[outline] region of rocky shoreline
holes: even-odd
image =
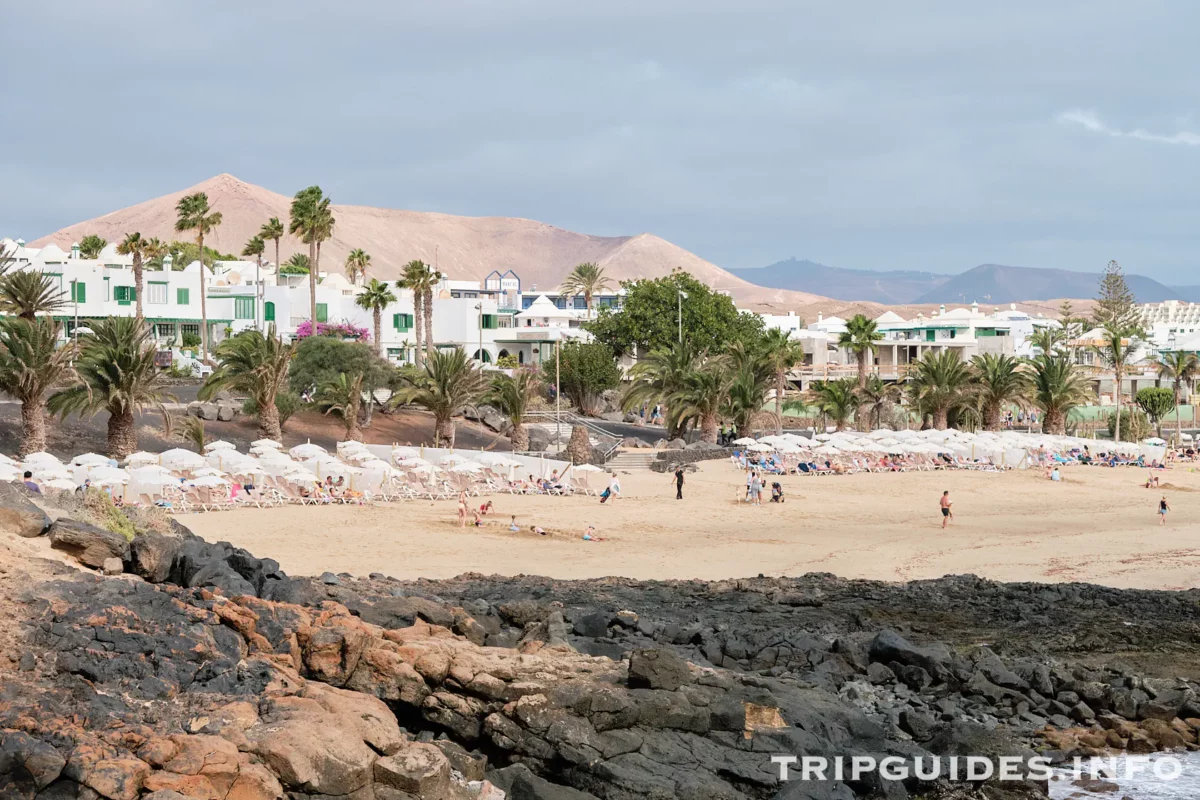
[[[1200,592],[1125,591],[1087,585],[999,584],[966,575],[900,585],[839,579],[829,575],[713,582],[562,581],[465,575],[449,581],[395,581],[382,575],[290,578],[275,563],[222,543],[207,543],[172,521],[133,511],[114,527],[67,498],[28,499],[19,488],[0,493],[0,530],[28,538],[48,535],[55,548],[110,577],[7,551],[0,580],[0,798],[204,800],[461,798],[566,800],[646,798],[844,800],[860,797],[1045,797],[1045,783],[890,782],[869,774],[856,781],[780,782],[771,754],[929,758],[1041,754],[1055,761],[1118,750],[1199,749],[1195,657],[1200,645]]]

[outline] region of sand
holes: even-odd
[[[1129,588],[1182,589],[1200,585],[1200,472],[1181,467],[1165,473],[1163,490],[1143,489],[1146,470],[1069,467],[1060,483],[1047,481],[1038,473],[925,472],[782,478],[787,502],[753,507],[736,502],[745,480],[728,462],[711,462],[687,477],[684,501],[675,500],[672,476],[637,471],[621,476],[626,497],[603,507],[592,497],[493,496],[498,513],[481,528],[457,528],[454,501],[422,501],[366,507],[339,506],[250,509],[186,516],[180,520],[210,540],[223,539],[278,561],[289,574],[315,575],[327,570],[362,575],[378,572],[404,579],[450,577],[467,572],[508,575],[533,574],[566,579],[618,576],[640,579],[708,579],[829,572],[844,577],[901,581],[968,573],[1006,581],[1084,581]],[[947,488],[954,502],[955,522],[943,532],[936,501]],[[1172,507],[1165,526],[1158,526],[1157,501],[1165,493]],[[606,540],[586,543],[580,536],[590,522]],[[509,514],[516,514],[522,533],[508,533]],[[526,531],[535,523],[552,532],[547,538]]]

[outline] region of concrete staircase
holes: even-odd
[[[657,455],[654,451],[636,450],[623,450],[615,453],[605,464],[607,468],[619,470],[648,470],[652,464],[658,461]]]

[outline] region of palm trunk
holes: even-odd
[[[939,408],[934,410],[932,415],[933,419],[932,424],[935,429],[940,430],[945,430],[948,426],[948,409],[944,408]]]
[[[1001,427],[1001,419],[1002,417],[1000,404],[990,403],[985,406],[984,413],[984,426],[986,431],[999,431]]]
[[[435,420],[435,443],[440,447],[446,447],[453,448],[455,437],[455,425],[452,418]]]
[[[1181,430],[1181,394],[1178,381],[1176,380],[1173,387],[1173,395],[1176,418],[1176,435],[1175,446],[1178,447],[1182,445]]]
[[[701,419],[700,432],[701,441],[715,443],[717,439],[718,427],[718,419],[716,414],[704,414]]]
[[[200,281],[199,289],[201,304],[201,328],[200,332],[202,352],[202,362],[208,363],[209,339],[208,322],[206,304],[206,290],[207,292],[203,247],[203,233],[196,238],[199,247]],[[139,291],[137,297],[140,305],[141,295]],[[110,448],[111,446],[111,432],[110,434]]]
[[[415,290],[413,292],[414,318],[416,346],[415,363],[419,366],[424,363],[423,336],[423,299],[419,291]]]
[[[23,457],[35,452],[45,451],[46,447],[46,436],[43,400],[39,397],[35,400],[23,401],[21,406],[22,438],[19,451],[19,455]]]
[[[118,413],[111,413],[107,426],[107,443],[108,455],[115,459],[122,459],[129,455],[137,450],[137,441],[135,419],[132,409],[126,409]]]
[[[783,371],[779,371],[776,375],[776,386],[775,409],[777,422],[776,427],[776,435],[781,435],[783,431],[782,408],[782,399],[785,382],[785,375]]]
[[[867,365],[866,361],[867,351],[856,354],[858,365],[857,386],[860,398],[866,386],[867,378]],[[869,427],[869,409],[860,404],[855,413],[855,427],[861,432],[865,432]]]
[[[1114,442],[1120,442],[1121,424],[1121,374],[1120,370],[1116,370],[1114,374],[1115,379],[1114,396],[1114,400],[1116,411],[1114,426]]]
[[[435,348],[432,324],[432,303],[433,297],[432,288],[426,288],[423,293],[424,299],[424,314],[426,347],[428,352],[432,352]]]
[[[143,267],[141,253],[135,250],[133,257],[132,264],[135,282],[135,302],[136,314],[139,319],[144,319],[143,308]]]
[[[1045,432],[1051,435],[1061,435],[1065,434],[1065,417],[1059,410],[1052,408],[1047,408],[1043,414],[1043,424]]]
[[[279,259],[280,239],[276,238],[272,241],[274,241],[275,253],[276,257],[275,264],[277,279],[279,274],[279,269],[281,265]]]
[[[512,448],[514,452],[523,452],[529,450],[529,438],[528,429],[522,424],[516,424],[511,431],[511,436]]]
[[[279,411],[272,397],[271,402],[261,405],[258,410],[259,433],[264,438],[282,442],[282,435]]]
[[[310,310],[310,317],[312,328],[312,333],[316,335],[317,317],[317,307],[316,292],[317,280],[316,257],[316,246],[315,242],[309,242],[309,266]]]
[[[376,306],[373,311],[374,333],[377,351],[377,355],[382,358],[384,354],[382,342],[381,338],[382,334],[382,309]]]

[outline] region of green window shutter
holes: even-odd
[[[255,318],[255,298],[251,297],[240,297],[235,297],[235,306],[234,315],[235,319],[246,320]]]
[[[411,314],[401,313],[397,313],[393,315],[393,325],[396,330],[400,332],[408,332],[412,327],[413,318]]]
[[[397,313],[393,315],[393,327],[398,330],[400,329],[401,325],[401,314]]]
[[[190,305],[190,290],[187,288],[177,288],[177,305]]]
[[[271,322],[275,321],[275,303],[269,301],[264,304],[264,321]]]
[[[113,290],[114,297],[119,305],[129,305],[135,298],[134,288],[127,286],[115,286]]]
[[[328,308],[326,303],[317,303],[317,322],[328,322]]]
[[[497,320],[496,315],[486,314],[482,316],[482,328],[490,330],[497,328]]]
[[[86,303],[86,283],[79,281],[72,281],[70,297],[72,302],[81,303]]]

